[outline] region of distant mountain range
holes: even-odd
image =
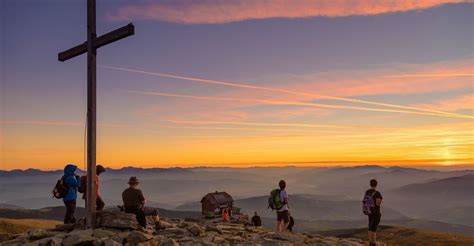
[[[304,224],[313,229],[316,220],[318,229],[341,228],[344,224],[365,226],[366,219],[361,212],[361,201],[363,193],[368,187],[369,179],[376,178],[379,182],[378,188],[384,196],[382,212],[383,216],[382,223],[390,221],[407,225],[453,231],[456,225],[464,231],[474,226],[472,222],[474,191],[474,170],[456,170],[446,169],[430,170],[406,167],[387,167],[375,165],[346,167],[275,167],[235,168],[207,167],[185,168],[145,168],[129,167],[118,169],[108,169],[100,178],[100,194],[108,206],[121,205],[121,195],[130,176],[137,176],[140,180],[140,187],[144,193],[149,205],[172,210],[200,212],[200,199],[209,192],[225,191],[232,195],[237,204],[245,213],[252,214],[256,211],[273,222],[274,212],[267,209],[267,197],[270,191],[277,187],[279,179],[286,180],[293,215],[300,221],[300,227]],[[51,191],[55,183],[62,175],[62,170],[44,171],[34,169],[21,170],[0,171],[0,208],[15,208],[38,209],[44,207],[62,206],[62,201],[51,198]],[[83,207],[83,200],[78,198],[78,205]]]

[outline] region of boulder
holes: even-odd
[[[206,231],[211,232],[216,232],[220,234],[224,233],[221,231],[223,230],[217,227],[212,225],[206,225]]]
[[[113,236],[117,233],[116,232],[108,230],[101,228],[94,230],[92,235],[97,238],[108,238]]]
[[[110,238],[106,239],[104,239],[103,242],[103,246],[119,246],[123,245],[123,244],[116,241]]]
[[[129,229],[134,230],[138,228],[138,223],[134,214],[126,213],[122,212],[100,211],[101,212],[97,212],[97,226],[100,227],[104,227],[124,229]]]
[[[30,240],[37,240],[49,237],[53,235],[53,233],[49,231],[47,231],[43,229],[35,229],[27,232],[27,235]]]
[[[180,244],[175,240],[171,238],[169,238],[165,240],[161,242],[160,242],[159,246],[179,246]]]
[[[166,221],[162,220],[160,220],[156,225],[156,229],[158,230],[167,229],[165,228],[170,228],[174,227],[174,225]]]
[[[197,236],[202,235],[200,234],[204,232],[203,231],[200,226],[199,226],[196,224],[193,225],[188,228],[188,231],[190,231],[192,235]]]
[[[152,235],[137,231],[133,231],[129,233],[126,239],[127,242],[133,244],[137,244],[143,242],[145,242],[153,238],[153,236]]]
[[[69,235],[64,239],[62,243],[65,245],[91,245],[97,238],[92,236],[93,232],[92,228],[87,230],[75,230],[69,233]]]

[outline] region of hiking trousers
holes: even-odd
[[[141,226],[145,228],[146,226],[146,217],[144,212],[142,208],[140,207],[124,207],[124,211],[127,213],[135,214],[138,222]]]
[[[76,218],[74,217],[76,206],[76,200],[73,200],[69,201],[64,201],[64,202],[66,209],[66,213],[64,219],[64,224],[69,224],[74,223],[76,222]]]

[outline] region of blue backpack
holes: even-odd
[[[374,196],[377,192],[375,189],[371,194],[367,192],[364,196],[362,203],[362,209],[364,214],[366,215],[370,215],[375,207],[375,202],[373,198]]]

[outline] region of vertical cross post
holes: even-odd
[[[87,53],[87,165],[86,210],[86,224],[87,228],[94,228],[96,224],[96,201],[97,197],[96,186],[96,112],[96,59],[97,49],[101,47],[132,35],[134,35],[134,26],[132,23],[97,37],[96,30],[96,0],[87,0],[87,41],[73,47],[65,51],[58,53],[58,60],[63,62],[80,55]]]
[[[86,228],[95,228],[96,198],[96,186],[95,182],[96,178],[96,49],[94,45],[96,38],[96,0],[87,0],[87,177],[86,210]]]

